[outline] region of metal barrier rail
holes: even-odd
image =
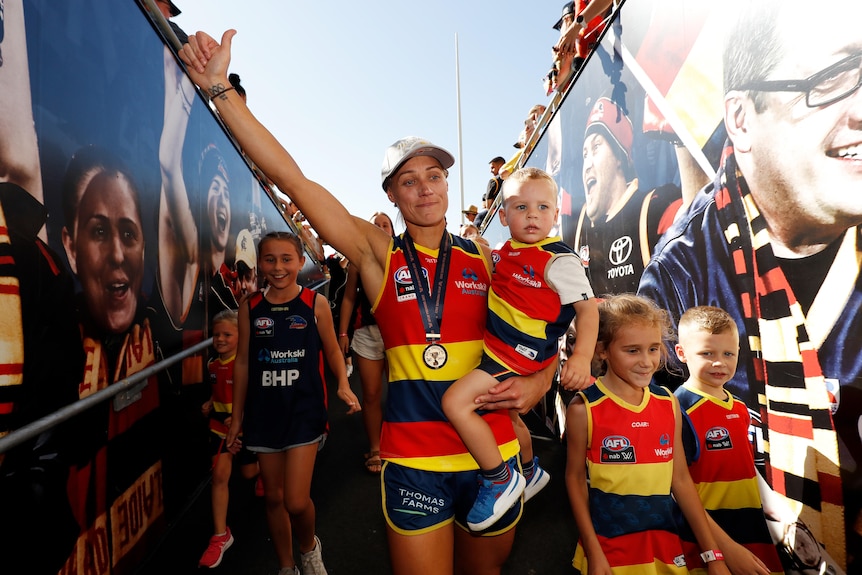
[[[130,396],[137,391],[136,386],[151,376],[184,359],[208,348],[212,343],[212,337],[200,343],[149,367],[131,376],[126,378],[56,411],[15,430],[0,438],[0,454],[4,453],[9,450],[74,417],[102,402],[115,397],[124,392],[130,392]]]

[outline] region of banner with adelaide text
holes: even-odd
[[[77,0],[73,1],[0,0],[0,419],[1,436],[125,378],[210,337],[210,321],[220,310],[235,309],[241,297],[258,289],[256,245],[270,231],[300,231],[282,216],[285,205],[275,203],[203,98],[196,91],[144,8],[134,1]],[[138,386],[0,456],[0,573],[131,573],[210,471],[207,422],[200,409],[210,395],[204,352],[144,381]],[[323,285],[323,269],[310,253],[299,282],[312,286]]]

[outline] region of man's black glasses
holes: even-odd
[[[856,53],[845,58],[805,79],[791,80],[763,80],[750,82],[741,86],[739,90],[749,90],[771,92],[804,92],[806,96],[806,105],[811,108],[825,106],[847,97],[857,91],[862,83],[862,53]]]

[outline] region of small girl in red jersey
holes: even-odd
[[[209,418],[210,438],[213,459],[211,492],[214,532],[204,553],[199,562],[199,567],[216,568],[221,562],[225,552],[235,540],[227,523],[227,514],[229,498],[229,483],[235,458],[240,465],[242,476],[248,479],[254,478],[259,472],[256,455],[245,449],[227,448],[225,438],[229,428],[232,409],[234,364],[238,346],[238,324],[236,310],[225,310],[217,313],[212,322],[213,346],[218,355],[209,362],[208,371],[212,387],[212,396],[202,405],[202,414]]]
[[[710,575],[729,573],[711,530],[704,509],[689,473],[682,444],[680,407],[670,390],[652,383],[653,374],[664,364],[668,352],[665,343],[671,332],[668,314],[649,300],[629,293],[609,297],[599,304],[600,320],[595,357],[603,362],[605,372],[594,385],[578,393],[566,410],[567,458],[566,481],[570,502],[580,535],[573,566],[583,574],[604,575],[623,573],[688,575],[682,546],[673,517],[674,499],[679,505],[695,535]]]

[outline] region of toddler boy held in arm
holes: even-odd
[[[749,440],[750,417],[747,406],[724,388],[737,370],[739,347],[738,329],[732,317],[725,311],[717,307],[699,306],[688,309],[680,318],[678,329],[677,357],[688,366],[689,378],[675,393],[683,413],[682,438],[690,473],[706,510],[711,529],[731,571],[763,574],[784,573],[768,529],[762,507],[752,446]],[[706,574],[706,566],[687,522],[680,521],[680,533],[690,574]]]
[[[490,429],[477,412],[482,406],[474,403],[475,398],[509,377],[529,374],[546,369],[557,360],[559,339],[574,318],[578,336],[573,352],[561,369],[560,382],[568,390],[581,389],[591,383],[590,367],[598,331],[598,307],[580,259],[559,237],[548,237],[558,218],[557,184],[548,174],[538,168],[522,168],[511,175],[503,185],[503,199],[500,215],[502,224],[510,229],[511,239],[493,253],[494,271],[492,276],[482,362],[478,367],[451,385],[443,396],[443,410],[480,467],[480,486],[476,501],[467,517],[468,528],[477,532],[492,526],[524,493],[525,501],[547,484],[549,477],[533,456],[529,431],[514,410],[511,414],[521,448],[522,476],[513,460],[504,462]]]

